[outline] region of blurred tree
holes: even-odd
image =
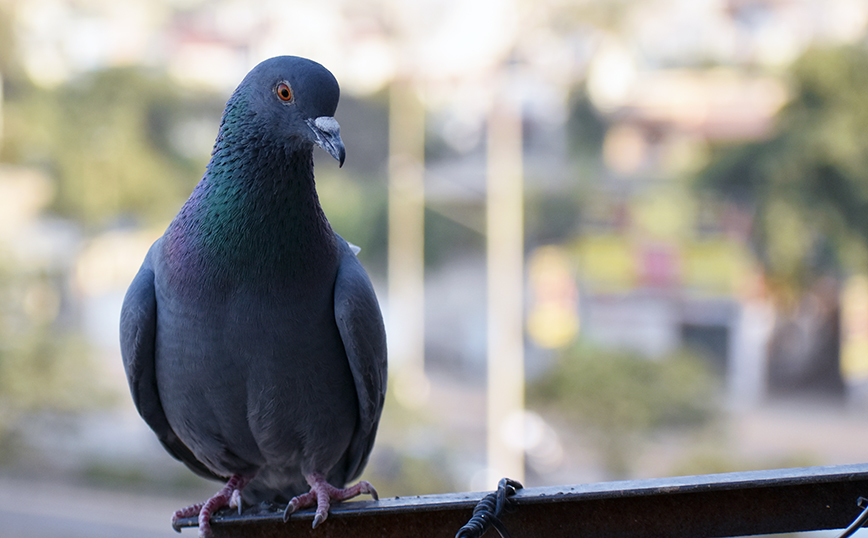
[[[86,235],[112,224],[118,217],[131,216],[144,223],[162,225],[172,216],[203,172],[215,134],[224,99],[207,92],[193,93],[179,89],[167,77],[139,68],[113,69],[89,74],[56,88],[41,88],[32,83],[18,63],[9,31],[9,19],[0,5],[0,70],[3,76],[3,133],[0,163],[41,168],[54,183],[54,196],[48,211],[84,226]],[[19,259],[4,241],[0,245],[0,464],[28,452],[21,452],[28,427],[39,417],[83,412],[109,403],[116,395],[115,387],[104,387],[103,371],[80,329],[78,306],[68,287],[71,260],[59,254],[52,262]]]
[[[763,261],[770,290],[784,316],[776,328],[772,343],[772,374],[794,369],[793,363],[802,363],[800,375],[806,382],[817,375],[818,362],[826,362],[825,388],[839,393],[843,385],[837,375],[837,293],[828,289],[829,277],[836,278],[840,272],[865,272],[868,268],[868,92],[868,50],[863,44],[839,48],[818,48],[807,51],[791,68],[792,100],[779,114],[775,133],[766,140],[715,148],[711,163],[699,178],[698,187],[722,193],[735,203],[753,212],[753,241],[759,258]],[[783,333],[794,331],[808,339],[800,347],[800,356],[787,358],[774,345],[793,341],[792,335],[784,338]],[[775,366],[776,357],[791,364],[783,369]],[[821,308],[813,308],[814,303],[830,304]]]
[[[47,411],[62,414],[79,412],[101,406],[111,401],[115,392],[103,385],[89,347],[77,331],[62,319],[63,300],[60,292],[63,275],[46,270],[22,270],[0,251],[0,465],[20,455],[17,449],[22,448],[20,436],[33,416]]]
[[[331,162],[317,170],[317,193],[324,211],[333,229],[345,239],[361,248],[359,257],[372,274],[382,273],[385,269],[387,224],[386,219],[387,199],[385,185],[367,179],[356,171],[348,170],[346,165],[340,172]]]
[[[13,25],[13,18],[11,14],[12,7],[10,2],[0,3],[0,73],[7,77],[10,72],[17,70],[17,63],[15,59],[15,33]]]
[[[803,289],[811,284],[816,275],[844,269],[865,269],[868,262],[865,246],[868,242],[868,92],[868,51],[863,45],[836,49],[813,49],[804,54],[791,69],[793,99],[779,114],[776,132],[768,140],[715,148],[713,160],[700,178],[699,186],[720,192],[738,204],[752,207],[755,215],[754,230],[755,246],[770,275],[781,289]]]
[[[571,152],[574,157],[588,161],[597,169],[601,167],[601,158],[603,151],[603,145],[608,125],[606,120],[593,104],[587,94],[586,84],[584,84],[570,94],[569,105],[569,115],[567,119],[567,131]]]
[[[22,79],[12,81],[5,112],[5,136],[0,160],[16,164],[39,165],[58,181],[52,211],[87,225],[102,225],[120,215],[132,215],[151,221],[162,221],[171,217],[202,174],[216,132],[224,98],[207,92],[196,93],[184,92],[166,77],[137,68],[118,68],[92,73],[54,89],[39,88]],[[192,135],[202,147],[197,155],[185,150]],[[198,124],[211,126],[209,137],[196,137]]]
[[[545,375],[528,386],[527,395],[529,406],[560,417],[583,428],[599,449],[605,469],[612,478],[626,478],[631,471],[630,462],[639,450],[642,435],[663,427],[702,425],[713,417],[717,402],[716,379],[707,360],[693,353],[681,351],[657,360],[651,360],[640,354],[622,350],[602,350],[581,343],[562,351],[555,364]]]

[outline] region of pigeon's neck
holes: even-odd
[[[335,237],[319,203],[315,188],[311,147],[298,148],[293,151],[283,148],[254,149],[264,147],[256,143],[230,144],[234,151],[221,146],[219,139],[206,173],[167,232],[169,258],[185,271],[195,271],[201,275],[239,279],[258,279],[323,270],[336,256]]]

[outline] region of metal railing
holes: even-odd
[[[856,504],[861,496],[868,497],[868,464],[733,473],[521,489],[512,496],[509,508],[499,518],[512,538],[547,537],[651,537],[688,538],[742,536],[846,528],[863,510]],[[296,537],[328,538],[342,536],[358,538],[421,537],[453,538],[461,527],[470,519],[473,509],[488,492],[386,498],[379,501],[357,501],[334,505],[328,520],[316,529],[311,529],[312,510],[294,514],[288,522],[282,521],[283,506],[260,506],[247,508],[242,515],[228,511],[220,512],[212,521],[215,538]],[[195,517],[181,521],[181,526],[196,526]],[[486,536],[498,536],[492,528]]]

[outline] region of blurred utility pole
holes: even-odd
[[[487,147],[487,251],[488,310],[487,362],[488,374],[487,401],[488,487],[495,487],[498,480],[504,476],[521,481],[524,477],[524,453],[520,443],[508,441],[523,437],[524,380],[523,297],[523,147],[521,101],[519,96],[508,88],[498,87],[488,116]],[[511,432],[507,429],[516,427],[523,431]],[[508,84],[511,78],[502,79]]]
[[[406,405],[413,406],[423,404],[428,394],[428,385],[424,371],[424,154],[425,110],[410,80],[398,79],[391,84],[389,100],[389,188],[388,215],[388,289],[389,347],[390,361],[394,359],[395,395]]]
[[[2,73],[0,73],[0,147],[2,147],[3,135],[3,103],[4,99],[3,92],[3,80]]]

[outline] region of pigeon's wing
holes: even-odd
[[[345,480],[351,480],[361,474],[372,448],[385,398],[387,375],[386,340],[383,320],[373,288],[368,276],[349,245],[338,236],[341,254],[335,287],[335,317],[353,376],[359,401],[359,423],[347,453]]]
[[[158,391],[155,368],[155,346],[157,311],[153,269],[151,259],[158,247],[159,239],[149,252],[126,294],[121,311],[120,324],[120,340],[122,357],[134,403],[140,415],[156,434],[161,443],[172,456],[186,464],[192,471],[201,476],[218,480],[222,480],[197,459],[185,444],[176,436],[165,415]]]

